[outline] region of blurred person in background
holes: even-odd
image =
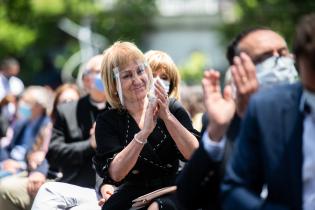
[[[47,182],[41,187],[33,203],[32,209],[56,209],[54,208],[65,209],[75,208],[90,209],[99,208],[97,201],[97,195],[94,189],[95,185],[98,193],[103,186],[107,188],[107,185],[101,185],[102,181],[99,177],[97,177],[95,171],[92,167],[92,157],[95,153],[96,143],[94,134],[95,130],[95,121],[98,114],[108,109],[106,105],[106,99],[104,91],[104,86],[100,74],[102,55],[97,55],[90,59],[85,66],[85,70],[82,78],[85,82],[83,83],[88,95],[82,97],[76,102],[71,102],[60,106],[56,109],[53,133],[47,157],[51,167],[61,171],[63,175],[57,182]],[[86,200],[93,200],[94,203],[87,205],[81,205]],[[113,186],[109,186],[111,191]]]
[[[203,94],[202,87],[198,85],[194,86],[186,86],[182,87],[181,92],[181,101],[186,109],[190,114],[194,128],[200,132],[202,128],[202,118],[203,114],[205,111],[203,100]]]
[[[9,57],[11,58],[6,58],[1,61],[0,66],[0,101],[6,96],[10,94],[14,95],[18,95],[21,94],[24,89],[24,85],[22,81],[18,78],[17,77],[20,71],[20,66],[18,61],[14,58]]]
[[[175,98],[176,100],[180,100],[180,80],[181,82],[179,71],[176,65],[170,56],[166,53],[162,51],[153,50],[149,50],[151,51],[146,52],[144,56],[150,67],[152,71],[153,77],[154,78],[159,78],[163,85],[168,96],[171,97]]]
[[[44,87],[38,86],[29,86],[23,93],[18,103],[17,120],[13,128],[14,132],[13,131],[14,135],[10,143],[6,147],[2,147],[0,151],[1,169],[2,173],[8,172],[14,174],[20,171],[26,170],[26,155],[30,150],[35,141],[37,135],[41,128],[49,124],[50,120],[47,114],[47,111],[49,107],[49,92]]]
[[[39,86],[29,86],[23,93],[18,103],[17,118],[13,126],[14,135],[11,141],[6,147],[1,148],[0,152],[1,160],[1,168],[2,178],[0,181],[0,208],[9,210],[14,209],[27,208],[24,205],[27,199],[23,194],[19,194],[22,186],[26,192],[26,185],[28,184],[36,188],[37,183],[41,183],[46,180],[40,171],[47,170],[48,166],[38,167],[34,164],[31,168],[29,162],[30,161],[36,162],[38,164],[43,161],[43,155],[30,155],[35,152],[34,147],[38,143],[38,151],[46,152],[48,148],[40,147],[39,142],[49,142],[51,131],[51,123],[47,113],[50,107],[51,103],[50,91],[43,87]],[[25,182],[19,182],[19,180],[25,180]]]
[[[80,93],[78,88],[77,85],[73,84],[67,84],[69,83],[61,85],[56,89],[55,94],[55,99],[53,105],[52,111],[51,112],[51,118],[53,123],[56,119],[57,108],[59,104],[67,103],[73,101],[77,101],[80,97]]]
[[[315,209],[315,178],[314,174],[315,166],[315,131],[315,64],[314,60],[315,52],[315,13],[303,17],[297,26],[293,49],[301,80],[295,84],[278,86],[261,92],[251,98],[234,152],[228,165],[222,188],[223,194],[223,199],[222,203],[223,209],[268,209],[273,210],[298,209],[311,210]],[[260,195],[264,185],[269,190],[264,199]]]
[[[19,74],[20,68],[19,62],[15,58],[9,57],[1,60],[0,65],[0,123],[1,121],[0,128],[0,138],[7,135],[7,129],[14,119],[16,110],[16,101],[17,101],[16,97],[22,93],[24,89],[24,83],[16,76]]]
[[[182,172],[177,179],[177,196],[180,202],[182,209],[196,209],[200,208],[209,209],[221,209],[219,194],[220,190],[220,183],[223,177],[227,160],[231,155],[236,137],[238,136],[240,124],[246,110],[249,98],[259,89],[266,89],[282,83],[291,83],[297,80],[297,73],[295,69],[293,57],[289,52],[286,42],[279,34],[267,28],[254,28],[241,32],[231,43],[227,49],[227,58],[229,62],[232,76],[232,80],[225,85],[223,92],[221,92],[220,79],[220,73],[214,70],[206,71],[202,82],[207,119],[202,137],[202,142],[199,148],[194,154],[191,159],[185,166]]]
[[[28,173],[21,174],[17,176],[13,176],[4,179],[0,181],[0,208],[9,210],[26,209],[30,209],[33,200],[40,186],[46,181],[47,177],[48,169],[48,165],[45,159],[45,156],[47,152],[51,136],[52,128],[52,123],[50,123],[41,129],[37,135],[34,143],[31,150],[27,154],[27,169]],[[73,101],[77,101],[79,98],[79,91],[76,85],[70,84],[65,84],[56,89],[55,96],[53,103],[52,112],[53,114],[59,105],[68,102]],[[52,122],[55,121],[53,117]]]
[[[76,101],[64,104],[58,106],[55,115],[55,119],[52,137],[47,155],[47,159],[52,167],[60,169],[63,174],[63,176],[60,181],[86,187],[94,187],[95,183],[95,173],[93,169],[91,160],[96,146],[93,136],[94,131],[94,123],[98,114],[105,110],[106,104],[104,89],[101,82],[100,75],[101,55],[91,58],[86,65],[86,70],[83,76],[87,79],[88,83],[85,87],[89,94]]]

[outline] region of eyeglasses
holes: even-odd
[[[83,76],[92,75],[96,75],[101,74],[101,70],[99,69],[93,69],[95,70],[91,69],[86,69],[85,71],[84,69]]]
[[[263,62],[274,55],[274,51],[269,51],[265,52],[261,54],[257,55],[252,59],[254,64],[256,65]],[[289,51],[287,47],[283,47],[277,50],[277,52],[278,56],[280,57],[284,57],[289,56]]]
[[[116,78],[118,75],[120,79],[123,80],[127,81],[128,80],[133,80],[136,76],[134,75],[137,75],[139,77],[144,75],[145,73],[146,64],[144,63],[140,63],[142,64],[137,64],[134,69],[127,69],[120,71],[115,70],[115,74]]]

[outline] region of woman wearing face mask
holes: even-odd
[[[145,54],[148,63],[152,70],[154,77],[159,77],[162,84],[165,89],[165,91],[169,96],[174,98],[179,99],[179,82],[180,78],[178,70],[176,66],[170,57],[166,53],[159,51],[150,51]],[[103,83],[99,74],[89,73],[83,73],[84,78],[86,82],[92,82],[92,87],[97,90],[101,92],[105,90]],[[110,196],[114,190],[112,186],[108,185],[103,189],[100,190],[104,192],[102,193],[102,198],[99,199],[99,205],[103,205]],[[78,205],[72,209],[79,208],[84,209],[87,205],[91,209],[99,209],[92,207],[98,202],[94,199],[86,199],[86,202],[78,202]],[[77,186],[71,186],[73,190],[80,194],[90,194],[88,195],[95,194],[92,190],[88,191],[84,189]],[[67,188],[71,187],[69,185],[64,185],[63,187]],[[67,197],[67,194],[62,196]]]
[[[1,149],[0,154],[1,172],[9,172],[10,174],[14,174],[18,172],[23,171],[27,169],[26,159],[26,155],[30,150],[32,146],[35,141],[36,137],[42,128],[46,126],[50,123],[50,119],[47,115],[47,110],[49,103],[49,93],[44,87],[36,86],[31,86],[26,89],[22,95],[18,103],[17,118],[16,122],[13,126],[14,134],[12,139],[10,143],[5,147]]]
[[[155,50],[151,50],[145,53],[145,57],[152,71],[153,77],[155,78],[159,78],[159,79],[164,87],[165,91],[169,96],[174,98],[178,100],[180,99],[180,85],[179,87],[180,77],[179,72],[175,64],[169,55],[164,52]]]
[[[129,209],[132,204],[132,200],[139,196],[163,187],[173,185],[178,168],[180,159],[187,160],[199,145],[197,138],[198,134],[193,128],[189,116],[176,99],[169,99],[161,82],[156,82],[154,91],[156,99],[149,101],[148,94],[153,81],[150,68],[146,63],[144,55],[134,44],[127,42],[116,42],[104,52],[102,67],[102,77],[106,85],[105,89],[106,97],[113,108],[103,113],[98,119],[96,125],[96,133],[97,151],[94,160],[98,174],[104,178],[104,182],[114,184],[119,187],[105,203],[102,209]]]

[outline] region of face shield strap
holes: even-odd
[[[115,79],[116,81],[116,87],[120,101],[122,106],[124,106],[124,104],[122,90],[121,84],[119,71],[119,67],[115,67],[113,70]]]
[[[155,97],[154,90],[154,86],[155,80],[152,76],[152,74],[147,74],[149,78],[150,83],[149,84],[148,98],[150,99],[154,99]],[[137,61],[138,66],[142,66],[145,70],[146,69],[150,66],[149,65],[146,61]]]

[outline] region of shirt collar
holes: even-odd
[[[302,96],[300,102],[299,108],[300,112],[306,113],[309,114],[308,107],[309,107],[307,103],[306,102],[305,92],[303,90]]]
[[[91,96],[89,99],[91,104],[93,104],[91,105],[95,107],[99,110],[101,110],[105,108],[106,104],[105,102],[96,102],[91,99]]]
[[[315,110],[313,110],[312,106],[308,103],[306,94],[307,94],[306,92],[308,91],[304,90],[303,91],[302,96],[300,102],[299,110],[307,115],[310,114],[315,116]]]

